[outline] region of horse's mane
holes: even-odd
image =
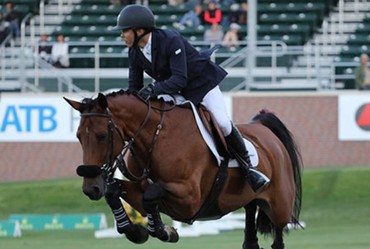
[[[134,90],[126,89],[128,90],[121,89],[117,91],[114,91],[105,95],[108,99],[108,97],[113,97],[120,96],[125,94],[132,95],[136,96],[138,99],[146,103],[147,103],[147,101],[143,99],[143,98],[139,96],[138,91]],[[164,102],[172,104],[174,104],[174,101],[172,100],[166,100],[162,98],[157,98],[159,99],[153,99],[150,101],[155,101]]]
[[[147,104],[148,106],[148,101],[139,96],[138,92],[136,90],[124,89],[119,89],[121,90],[111,92],[104,94],[107,99],[112,97],[112,98],[121,96],[126,95],[132,95],[137,97],[137,99]],[[82,99],[81,106],[81,112],[91,112],[96,105],[97,105],[99,100],[98,96],[94,98],[86,98]],[[161,103],[165,102],[173,105],[176,103],[172,100],[166,100],[162,98],[158,98],[160,99],[154,99],[150,100],[153,101]],[[189,109],[188,105],[180,105],[180,107],[188,107]]]
[[[98,101],[98,97],[93,98],[87,97],[83,99],[82,100],[81,104],[82,104],[81,110],[82,112],[91,111]],[[126,94],[131,94],[136,96],[138,95],[137,91],[128,90],[120,89],[121,90],[111,92],[104,95],[108,98],[109,97],[115,97],[119,95],[120,96]]]
[[[115,97],[117,95],[129,94],[133,94],[133,95],[137,96],[138,92],[137,94],[137,91],[128,89],[127,90],[123,89],[119,89],[121,90],[111,92],[107,94],[106,93],[106,97],[111,97],[109,96]]]

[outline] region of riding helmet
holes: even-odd
[[[154,29],[155,27],[155,21],[154,16],[152,12],[148,7],[142,5],[134,4],[130,4],[132,5],[128,5],[121,10],[117,18],[117,25],[111,30],[117,30],[134,29],[139,28],[150,29]]]

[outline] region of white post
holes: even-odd
[[[59,17],[62,16],[63,12],[63,0],[58,0],[58,15]]]
[[[245,71],[247,72],[246,79],[246,84],[245,89],[248,90],[253,82],[253,73],[256,63],[256,59],[255,52],[256,48],[257,32],[257,1],[255,0],[247,0],[248,6],[248,22],[247,26],[248,28],[247,32],[248,36],[248,45],[246,59],[247,70]]]
[[[34,56],[35,60],[34,75],[34,83],[36,87],[39,87],[39,58],[40,60],[39,53],[39,47],[37,42],[33,43],[35,44],[35,52]]]
[[[276,71],[277,63],[277,45],[275,41],[271,44],[272,46],[271,62],[272,76],[271,74],[272,83],[275,84],[276,82],[276,73],[277,69]]]
[[[100,46],[99,42],[96,42],[94,46],[95,48],[95,55],[94,59],[95,63],[95,84],[94,88],[95,92],[99,92],[100,90]]]
[[[339,0],[339,4],[338,2],[339,8],[339,34],[342,35],[343,35],[343,20],[344,16],[343,18],[344,8],[344,0]]]
[[[328,24],[327,20],[324,20],[323,23],[323,49],[324,47],[323,51],[323,55],[326,56],[327,43],[328,37]]]
[[[40,34],[44,34],[45,30],[44,30],[45,14],[45,5],[44,0],[41,0],[39,6],[40,22],[39,27],[40,27],[39,31],[40,29]]]

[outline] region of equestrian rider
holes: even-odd
[[[238,160],[241,169],[254,191],[258,192],[268,185],[270,180],[263,174],[252,167],[248,153],[241,135],[228,116],[222,94],[218,86],[228,73],[209,59],[215,48],[199,52],[183,37],[177,31],[160,29],[155,27],[154,15],[150,9],[142,5],[131,4],[123,8],[117,18],[117,25],[112,29],[121,31],[121,35],[129,49],[129,89],[136,91],[144,99],[156,98],[159,94],[179,94],[197,105],[201,103],[209,110],[217,121],[225,137],[230,153]],[[154,83],[144,87],[143,72],[154,78]]]

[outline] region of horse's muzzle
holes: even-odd
[[[85,177],[93,178],[98,176],[101,175],[102,171],[101,167],[97,165],[81,165],[77,167],[76,172],[78,176]]]

